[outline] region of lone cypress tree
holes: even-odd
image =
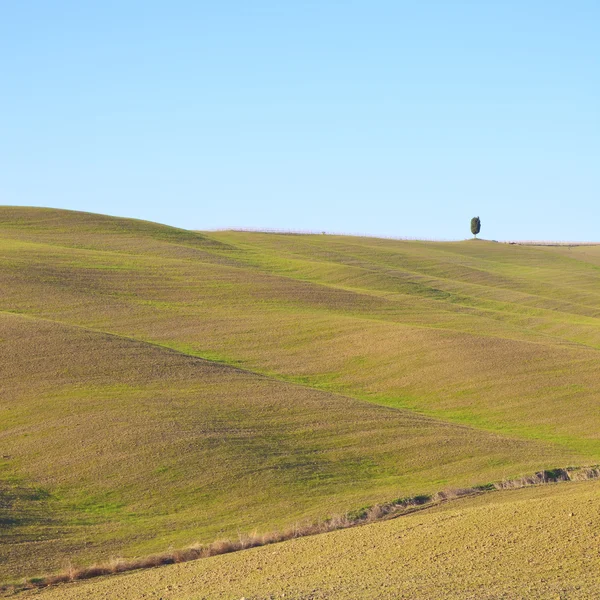
[[[475,217],[471,219],[471,232],[474,236],[476,239],[477,233],[478,235],[481,229],[481,222],[479,217]]]

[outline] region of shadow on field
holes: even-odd
[[[45,489],[0,482],[0,540],[5,543],[8,538],[18,537],[18,527],[43,524],[48,524],[52,522],[48,505],[50,495]]]

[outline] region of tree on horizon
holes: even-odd
[[[470,228],[471,226],[471,232],[474,236],[476,238],[479,233],[481,229],[481,222],[479,217],[478,216],[472,218]]]

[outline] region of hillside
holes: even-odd
[[[432,243],[316,235],[307,236],[230,232],[193,232],[146,222],[49,209],[0,207],[0,481],[2,532],[0,571],[4,580],[60,569],[67,558],[82,564],[119,555],[132,556],[256,530],[263,532],[402,496],[433,492],[447,486],[474,485],[552,467],[600,462],[600,374],[597,367],[600,344],[600,247],[514,247],[490,242]]]
[[[600,498],[600,482],[588,482],[493,493],[478,498],[453,501],[438,507],[394,520],[287,542],[197,561],[66,585],[25,596],[47,600],[91,598],[98,600],[123,600],[158,596],[166,600],[236,599],[263,600],[276,598],[313,599],[424,599],[431,600],[457,598],[479,600],[503,598],[547,599],[552,598],[587,599],[596,597],[600,582],[598,549]]]

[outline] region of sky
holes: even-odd
[[[480,215],[483,239],[600,241],[600,1],[594,0],[395,0],[112,1],[0,0],[0,204],[57,207],[145,219],[191,229],[256,228],[321,231],[433,239],[468,238],[470,218]]]

